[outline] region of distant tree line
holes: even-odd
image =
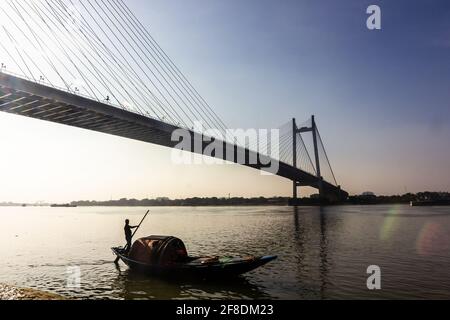
[[[289,198],[285,197],[279,197],[267,198],[263,197],[247,198],[239,197],[225,198],[212,197],[208,198],[192,197],[194,198],[180,199],[159,198],[153,199],[144,199],[140,200],[123,198],[118,200],[100,201],[75,201],[70,204],[80,206],[159,206],[242,206],[265,205],[287,205]]]
[[[424,201],[433,200],[431,201],[440,200],[450,200],[450,192],[421,192],[416,194],[411,193],[407,193],[403,195],[383,196],[369,195],[365,194],[361,195],[354,195],[350,196],[346,203],[353,204],[408,204],[412,201]]]
[[[83,206],[243,206],[274,205],[283,206],[289,204],[290,197],[273,197],[269,198],[263,197],[245,198],[241,197],[223,198],[214,197],[204,198],[196,197],[184,199],[170,199],[166,197],[139,200],[123,198],[118,200],[100,201],[76,201],[71,203],[72,205]],[[409,193],[402,195],[385,196],[367,195],[352,195],[342,204],[408,204],[412,201],[435,200],[450,199],[450,193],[446,192],[421,192],[416,194]],[[303,198],[304,205],[312,205],[317,204],[316,195],[311,198]]]
[[[264,205],[283,206],[288,205],[290,201],[290,197],[255,197],[251,198],[237,197],[226,198],[210,197],[205,198],[197,197],[182,199],[170,199],[166,197],[161,197],[154,199],[144,199],[140,200],[123,198],[118,200],[98,201],[91,201],[87,200],[81,201],[74,201],[70,203],[71,205],[82,206],[141,206],[145,207],[154,206],[253,206]],[[360,195],[353,195],[341,204],[408,204],[412,201],[421,201],[450,200],[450,192],[421,192],[416,194],[411,193],[407,193],[403,195],[383,196],[384,195],[377,196],[371,193],[367,193]],[[321,203],[317,200],[317,195],[314,195],[309,198],[302,198],[299,204],[310,205],[316,205]],[[48,206],[49,204],[40,203],[38,204],[24,204],[9,202],[1,202],[0,206]]]

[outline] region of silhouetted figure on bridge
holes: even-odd
[[[130,250],[132,242],[132,231],[130,230],[137,228],[137,226],[130,226],[129,223],[129,219],[126,219],[124,228],[126,241],[127,243],[125,248],[127,251]]]

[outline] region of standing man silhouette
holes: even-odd
[[[127,251],[130,250],[131,246],[132,238],[132,231],[130,230],[137,228],[137,226],[130,226],[129,223],[129,219],[126,219],[124,228],[126,241],[127,243],[125,248]]]

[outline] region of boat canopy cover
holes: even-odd
[[[182,240],[171,236],[148,236],[150,237],[140,238],[134,242],[129,253],[129,258],[136,261],[147,264],[158,265],[164,266],[173,264],[184,260],[188,257],[186,248]]]

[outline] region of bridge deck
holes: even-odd
[[[77,95],[3,73],[0,73],[0,111],[11,113],[24,116],[114,135],[173,148],[178,143],[171,140],[172,132],[179,127],[106,104]],[[280,167],[277,175],[296,181],[301,181],[301,185],[318,188],[319,180],[313,175],[280,161]],[[340,198],[349,196],[346,192],[323,180],[323,189],[326,194],[331,194]],[[249,159],[249,154],[253,152],[227,143],[224,148],[224,159],[229,151],[233,151],[236,156],[233,161],[237,163],[237,154],[241,152],[245,153],[245,159]],[[244,165],[260,170],[264,170],[266,166],[260,163],[255,164],[245,163]],[[192,133],[194,137],[199,135]]]

